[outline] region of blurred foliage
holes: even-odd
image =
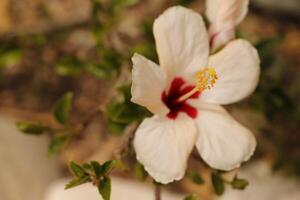
[[[198,198],[196,194],[192,194],[188,195],[188,196],[183,199],[185,200],[198,200]]]
[[[263,39],[256,44],[261,60],[261,65],[262,69],[260,82],[255,92],[250,99],[250,106],[265,116],[270,125],[262,129],[261,132],[267,142],[272,144],[273,149],[269,149],[268,153],[272,153],[275,159],[273,170],[286,169],[288,172],[300,176],[300,156],[297,152],[299,151],[299,146],[296,141],[300,141],[300,136],[299,132],[300,128],[300,119],[299,111],[295,110],[298,100],[294,98],[287,93],[288,89],[286,84],[282,80],[272,76],[272,70],[279,63],[279,59],[275,51],[285,38],[282,35],[270,38]],[[281,68],[287,68],[288,63],[283,61]],[[266,151],[263,147],[259,146],[259,150]],[[281,74],[282,78],[286,74]]]
[[[61,126],[58,128],[47,125],[37,121],[23,121],[17,122],[17,128],[22,132],[26,134],[39,135],[46,133],[48,133],[51,139],[51,140],[48,146],[48,152],[50,156],[60,151],[64,147],[68,144],[72,137],[75,136],[80,128],[80,126],[76,127],[71,126],[68,122],[70,113],[72,108],[73,97],[73,93],[69,92],[63,95],[60,99],[58,99],[53,110],[53,117]]]
[[[138,122],[142,120],[147,116],[151,116],[149,112],[144,108],[131,102],[131,93],[130,91],[131,85],[124,85],[118,89],[118,91],[122,97],[121,100],[116,101],[112,101],[108,104],[106,108],[105,115],[107,119],[108,128],[111,134],[120,134],[122,133],[124,128],[129,124],[133,122]]]
[[[204,180],[201,176],[200,174],[195,171],[189,170],[187,170],[186,173],[186,177],[192,181],[194,183],[200,185],[204,184]]]
[[[225,172],[214,170],[216,171],[212,171],[211,176],[211,180],[214,190],[217,195],[222,195],[225,191],[226,188],[225,185],[226,184],[230,185],[233,189],[242,190],[246,189],[246,188],[249,184],[249,183],[246,179],[238,178],[237,174],[233,179],[232,181],[225,180],[222,176],[222,174]]]

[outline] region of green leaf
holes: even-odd
[[[142,180],[145,180],[147,178],[148,174],[145,170],[142,164],[138,162],[135,164],[134,171],[134,175],[138,178]]]
[[[109,132],[110,133],[114,135],[121,135],[126,127],[126,125],[121,123],[113,122],[112,120],[108,119],[107,122],[107,128]]]
[[[192,171],[188,170],[186,174],[186,175],[190,180],[196,184],[200,185],[204,183],[204,181],[202,177],[201,178],[200,174],[194,171]]]
[[[51,155],[55,154],[56,153],[62,149],[69,141],[70,137],[66,135],[62,136],[58,136],[53,138],[50,143],[48,147],[48,154]]]
[[[130,102],[119,103],[117,102],[112,102],[108,104],[106,108],[106,113],[110,119],[114,122],[124,124],[128,124],[134,121],[137,121],[143,118],[144,118],[147,113],[147,111],[143,108]]]
[[[101,80],[102,79],[107,79],[112,77],[116,72],[114,68],[109,66],[98,64],[97,64],[90,63],[85,66],[86,71],[93,75],[96,78]]]
[[[91,165],[93,170],[94,171],[97,178],[99,178],[101,175],[102,171],[102,167],[99,163],[95,161],[91,161]]]
[[[101,167],[102,168],[101,175],[104,176],[108,175],[111,171],[116,165],[116,161],[114,160],[108,160],[110,161],[106,161]]]
[[[60,98],[56,103],[55,107],[54,108],[54,116],[57,121],[62,124],[65,124],[67,121],[68,120],[72,105],[73,98],[73,94],[72,92],[68,92]]]
[[[245,179],[241,179],[236,176],[232,182],[231,183],[232,188],[236,189],[243,190],[248,186],[249,182]]]
[[[111,181],[109,177],[104,177],[104,178],[100,180],[98,187],[99,192],[102,196],[104,200],[110,200],[111,186]]]
[[[21,50],[17,48],[13,48],[13,49],[8,50],[1,53],[0,56],[0,68],[8,67],[13,66],[19,63],[20,63],[21,60],[23,55]]]
[[[74,179],[67,184],[65,185],[65,189],[67,189],[72,188],[77,186],[91,181],[90,177],[88,176],[82,176],[84,177],[80,177],[76,179]]]
[[[185,200],[198,200],[198,198],[196,194],[192,194],[188,195],[188,196],[183,199]]]
[[[224,182],[221,177],[219,172],[212,172],[211,177],[212,182],[215,192],[217,195],[221,195],[223,194],[225,190],[225,186]]]
[[[35,135],[39,135],[43,133],[47,130],[48,130],[48,127],[44,126],[42,123],[38,122],[22,121],[19,122],[18,121],[16,125],[18,129],[24,133],[29,134]]]
[[[87,172],[86,174],[85,169],[73,161],[72,160],[69,164],[70,169],[73,175],[77,177],[83,177],[87,175]]]

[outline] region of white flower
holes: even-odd
[[[153,29],[160,63],[160,67],[151,61],[140,55],[136,54],[132,57],[133,65],[132,102],[147,107],[155,116],[145,119],[138,128],[134,140],[134,146],[138,160],[142,163],[149,174],[158,182],[165,183],[180,179],[184,176],[189,155],[195,144],[204,161],[211,167],[222,170],[229,170],[239,167],[240,163],[249,159],[253,153],[257,143],[252,133],[237,122],[218,104],[229,104],[240,100],[252,93],[258,83],[259,73],[259,60],[256,50],[247,42],[243,40],[236,40],[231,42],[221,51],[209,58],[209,45],[207,31],[200,15],[191,10],[177,6],[168,9],[155,20]]]
[[[206,0],[206,14],[210,23],[209,35],[210,39],[210,43],[214,51],[227,43],[235,37],[235,28],[245,17],[247,13],[248,9],[249,0]]]

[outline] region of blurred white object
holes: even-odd
[[[238,24],[244,19],[247,14],[248,10],[249,0],[206,0],[206,14],[210,23],[209,33],[210,37],[210,44],[213,51],[227,44],[231,40],[235,38],[235,29]]]
[[[1,163],[0,178],[0,200],[41,200],[45,191],[49,183],[58,176],[58,169],[54,160],[47,157],[47,152],[48,138],[43,136],[33,136],[25,135],[16,129],[16,119],[2,113],[0,116],[0,159]]]
[[[112,189],[111,200],[154,200],[154,188],[144,183],[127,179],[120,178],[116,177],[112,177]],[[66,179],[61,179],[54,182],[49,188],[45,196],[45,200],[100,200],[102,199],[96,187],[89,183],[85,184],[66,190],[64,190],[64,186],[69,181]],[[162,193],[162,200],[181,200],[185,197],[183,195],[171,193],[163,190]]]
[[[273,173],[268,165],[264,162],[258,162],[246,168],[238,173],[239,177],[244,178],[248,180],[250,184],[244,191],[234,190],[229,187],[226,188],[225,194],[216,200],[300,200],[300,183],[288,177],[286,177],[280,174]]]

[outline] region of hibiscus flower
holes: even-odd
[[[160,66],[138,54],[133,55],[132,88],[132,102],[145,107],[155,115],[150,118],[146,118],[137,129],[134,140],[134,146],[137,158],[144,166],[147,172],[158,182],[165,184],[182,178],[185,173],[188,158],[195,145],[202,159],[212,168],[223,170],[231,170],[240,166],[241,162],[248,160],[255,150],[256,141],[251,132],[233,119],[220,105],[233,103],[246,97],[252,93],[257,85],[260,73],[258,52],[245,40],[234,40],[218,53],[209,57],[209,41],[207,32],[201,16],[197,12],[177,6],[168,9],[155,20],[153,28]]]
[[[235,28],[245,17],[248,11],[249,0],[206,0],[206,14],[210,23],[209,33],[210,41],[211,46],[213,51],[219,48],[224,45],[231,40],[235,38]]]

